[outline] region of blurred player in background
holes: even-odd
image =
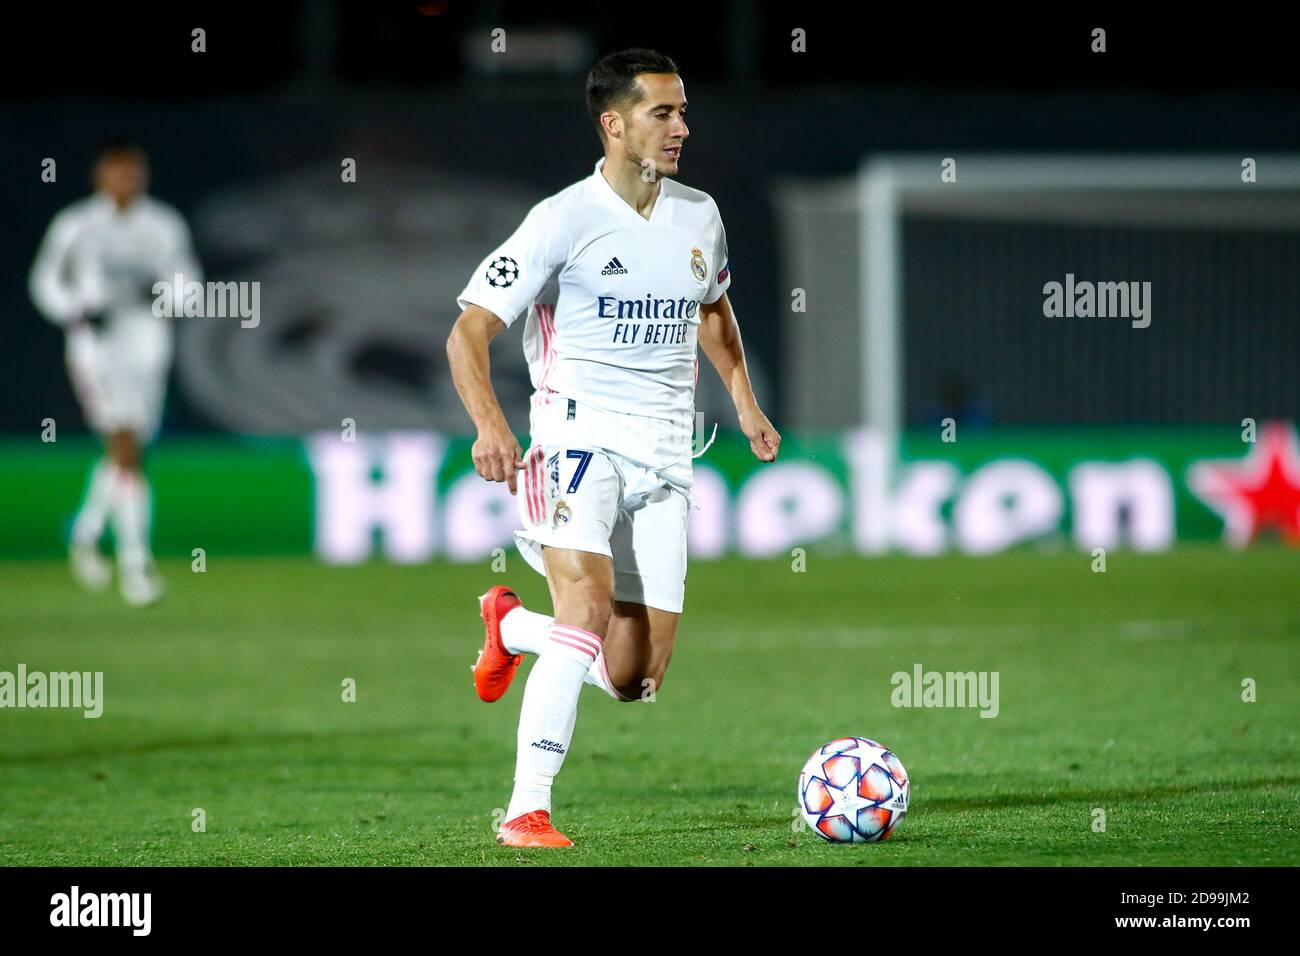
[[[515,786],[497,841],[516,848],[572,845],[551,823],[551,786],[571,743],[580,688],[590,682],[618,701],[643,700],[661,686],[673,649],[685,588],[698,342],[723,379],[753,453],[762,461],[775,461],[781,439],[753,397],[737,323],[725,294],[731,280],[725,234],[717,206],[706,193],[673,182],[687,134],[684,86],[672,60],[652,50],[629,50],[602,58],[587,79],[587,103],[605,152],[591,175],[535,206],[514,234],[484,260],[457,301],[462,311],[447,344],[455,385],[478,430],[472,454],[478,474],[516,491],[523,529],[515,534],[519,550],[550,586],[555,617],[527,610],[509,587],[493,586],[480,600],[486,640],[473,674],[480,698],[494,702],[505,692],[525,652],[539,655],[526,684],[518,729]],[[489,383],[489,342],[525,313],[523,340],[533,386],[530,451],[524,457]]]
[[[74,577],[86,587],[98,590],[110,584],[111,566],[98,545],[110,519],[113,523],[121,594],[129,604],[142,605],[157,601],[163,591],[150,550],[151,491],[143,470],[143,450],[159,427],[173,350],[172,320],[153,314],[154,284],[182,275],[185,281],[201,280],[186,224],[177,211],[147,195],[149,164],[141,147],[128,141],[115,141],[99,149],[93,170],[94,193],[57,213],[47,231],[30,274],[30,291],[37,309],[65,331],[65,356],[71,382],[88,424],[104,441],[105,453],[92,468],[85,497],[73,524],[69,556]]]

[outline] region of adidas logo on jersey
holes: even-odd
[[[628,274],[628,270],[624,267],[617,257],[611,259],[611,260],[601,272],[603,276]]]

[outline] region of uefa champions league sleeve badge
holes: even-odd
[[[505,256],[498,256],[492,260],[487,269],[485,277],[489,285],[495,288],[502,289],[508,288],[514,284],[519,275],[519,268],[515,259]]]

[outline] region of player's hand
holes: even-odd
[[[511,495],[516,494],[516,472],[524,467],[521,448],[513,433],[503,424],[480,430],[472,448],[472,457],[477,473],[487,480],[496,482],[507,481]]]
[[[739,412],[739,422],[742,432],[750,441],[751,449],[757,458],[762,461],[775,462],[781,441],[781,436],[757,406],[753,406]]]
[[[92,334],[101,332],[105,329],[107,321],[104,311],[82,309],[77,316],[66,328],[68,333],[88,333]]]

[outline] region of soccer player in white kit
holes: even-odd
[[[111,566],[98,547],[110,518],[113,522],[121,594],[128,603],[139,606],[156,601],[163,593],[149,545],[151,492],[142,466],[143,449],[159,428],[173,348],[172,320],[153,315],[154,284],[182,274],[185,281],[201,279],[184,219],[173,208],[147,195],[149,165],[141,147],[120,140],[101,148],[93,170],[94,193],[60,211],[50,223],[30,274],[30,292],[37,309],[65,331],[65,358],[72,384],[89,426],[105,441],[105,455],[93,466],[84,500],[73,523],[70,548],[72,573],[84,585],[98,591],[111,581]]]
[[[726,239],[717,206],[707,194],[674,182],[687,131],[684,87],[672,60],[652,50],[629,50],[602,58],[587,79],[587,104],[605,151],[591,175],[534,206],[516,232],[485,258],[458,299],[461,313],[446,345],[454,382],[478,432],[472,453],[477,472],[490,481],[505,481],[517,499],[523,529],[515,533],[520,553],[548,580],[555,616],[528,611],[509,587],[495,586],[479,599],[486,639],[473,673],[480,698],[493,702],[505,692],[525,652],[538,657],[527,680],[518,728],[515,785],[497,842],[518,847],[572,845],[550,822],[552,783],[570,746],[581,685],[591,683],[620,701],[639,700],[662,687],[683,606],[692,473],[692,443],[698,344],[715,366],[736,406],[740,427],[760,461],[775,461],[781,439],[754,399],[737,324],[725,294],[730,282]],[[494,395],[489,376],[489,342],[521,317],[532,385],[529,452],[524,456]]]

